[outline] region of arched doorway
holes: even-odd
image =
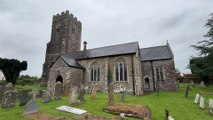
[[[63,80],[62,76],[59,75],[56,79],[56,82],[60,81],[63,85]]]
[[[149,78],[146,77],[145,80],[145,89],[150,89],[150,82]]]

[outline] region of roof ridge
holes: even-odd
[[[132,44],[137,43],[138,44],[137,40],[136,42],[132,42],[119,44],[109,45],[101,47],[94,48],[90,49],[87,49],[87,51],[90,50],[98,49],[102,48],[111,47],[122,45]]]
[[[161,46],[156,46],[143,48],[140,48],[140,50],[145,49],[155,48],[160,47],[167,47],[167,45],[159,45]]]

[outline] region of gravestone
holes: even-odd
[[[213,99],[210,98],[209,101],[209,108],[213,108]]]
[[[25,105],[31,100],[32,96],[29,94],[30,90],[23,90],[19,91],[19,96],[18,94],[19,101],[19,103],[20,101],[19,106],[24,106]]]
[[[15,107],[16,100],[17,94],[17,92],[13,90],[13,86],[12,83],[8,83],[5,88],[6,91],[3,93],[2,100],[2,108]]]
[[[2,85],[0,85],[0,104],[2,102],[2,98],[4,91],[4,86]]]
[[[64,96],[68,96],[69,95],[70,85],[70,81],[66,82],[64,85],[64,89],[63,94]]]
[[[194,81],[192,80],[190,80],[190,85],[193,87],[195,87]]]
[[[213,113],[213,99],[209,99],[209,111],[212,115]]]
[[[83,85],[81,85],[81,88],[78,96],[78,100],[81,102],[85,101],[84,100],[84,96],[86,92],[85,86]]]
[[[188,96],[189,90],[190,89],[188,84],[185,92],[185,98],[189,97]]]
[[[200,93],[197,93],[194,100],[194,103],[198,104],[200,95],[198,94]]]
[[[201,95],[200,100],[200,105],[199,103],[200,108],[204,109],[204,99]]]
[[[113,106],[114,104],[114,90],[113,83],[111,82],[108,87],[108,106]]]
[[[96,98],[96,94],[100,87],[100,85],[96,83],[93,87],[91,95],[91,98],[94,99]]]
[[[125,102],[126,101],[126,97],[127,91],[126,87],[123,87],[123,90],[121,98],[121,102]]]
[[[61,106],[56,108],[58,110],[67,112],[79,115],[81,115],[87,112],[87,111],[80,109],[72,107],[65,106]]]
[[[205,85],[203,81],[200,82],[200,87],[205,87]]]
[[[56,100],[60,100],[62,95],[63,89],[63,85],[59,80],[58,83],[57,81],[55,85],[54,96],[55,101]]]
[[[39,112],[38,111],[38,109],[39,107],[35,99],[30,100],[25,106],[25,109],[23,114],[26,115],[33,113]]]
[[[53,99],[51,99],[51,95],[49,91],[45,90],[43,90],[42,93],[42,102],[45,103],[49,102]]]
[[[77,103],[76,102],[76,97],[77,91],[77,87],[73,87],[71,91],[70,100],[70,105]]]

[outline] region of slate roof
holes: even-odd
[[[138,46],[138,42],[131,42],[133,43],[128,43],[115,45],[102,47],[93,49],[89,49],[85,51],[74,52],[72,53],[62,55],[61,58],[70,66],[77,67],[81,68],[80,64],[77,62],[75,61],[77,60],[84,59],[95,58],[111,56],[123,55],[128,54],[132,54],[136,52]]]
[[[141,61],[147,61],[156,60],[171,59],[173,58],[173,54],[169,46],[170,45],[165,45],[161,46],[158,46],[154,47],[144,48],[140,49],[141,59]]]

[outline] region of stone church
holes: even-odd
[[[101,87],[100,91],[105,92],[107,91],[108,81],[109,79],[113,80],[115,92],[120,92],[122,88],[126,87],[128,92],[132,93],[135,95],[141,95],[145,91],[153,91],[157,89],[164,90],[174,91],[178,90],[175,71],[174,58],[172,51],[168,43],[165,45],[147,48],[140,48],[138,42],[134,42],[115,45],[106,46],[92,49],[87,49],[87,41],[83,42],[83,50],[81,50],[81,43],[82,25],[80,21],[75,17],[67,11],[53,16],[51,36],[51,40],[47,45],[45,60],[45,62],[43,65],[42,84],[47,86],[50,91],[54,92],[54,86],[57,81],[62,82],[65,91],[67,86],[79,86],[82,84],[84,84],[88,90],[95,84],[99,84]]]

